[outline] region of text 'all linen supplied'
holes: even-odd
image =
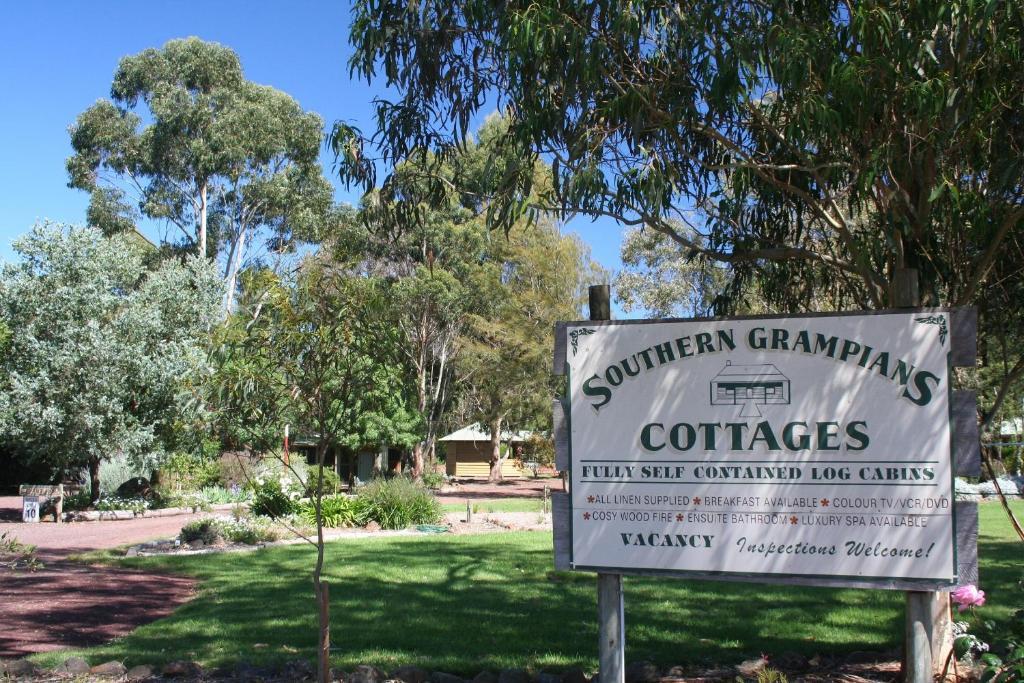
[[[946,313],[897,312],[882,314],[671,322],[636,325],[568,325],[565,358],[569,376],[572,565],[576,568],[710,572],[954,581],[956,577],[949,415],[949,381]]]

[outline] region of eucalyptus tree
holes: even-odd
[[[558,392],[549,370],[554,341],[554,324],[560,320],[579,319],[585,285],[604,275],[590,260],[587,247],[574,236],[561,234],[557,225],[549,220],[543,220],[532,226],[522,227],[494,240],[480,267],[473,275],[471,289],[478,300],[462,335],[459,368],[464,413],[485,426],[490,438],[490,481],[502,479],[502,462],[511,454],[501,455],[501,434],[509,428],[549,426],[551,401]]]
[[[487,194],[503,173],[504,161],[493,162],[491,149],[506,127],[501,117],[491,116],[463,145],[458,154],[443,162],[435,158],[421,158],[416,155],[400,164],[387,184],[366,194],[357,214],[342,233],[335,250],[338,260],[350,263],[353,271],[390,279],[390,295],[399,314],[396,320],[410,374],[410,387],[423,428],[422,436],[413,448],[413,475],[419,476],[427,462],[432,462],[439,431],[450,425],[452,410],[460,400],[464,380],[458,369],[469,319],[494,307],[481,288],[481,269],[505,251],[504,239],[489,234],[485,222]],[[431,191],[435,172],[444,178],[446,191],[437,195]],[[540,164],[536,172],[545,173]]]
[[[227,290],[226,305],[230,310],[238,275],[253,247],[281,253],[299,241],[315,239],[331,208],[333,192],[318,163],[323,125],[319,116],[306,112],[286,93],[245,80],[238,56],[227,47],[193,38],[169,41],[160,49],[150,49],[122,59],[115,72],[109,100],[101,99],[80,114],[70,131],[74,155],[66,161],[70,186],[91,192],[88,220],[108,233],[129,229],[142,217],[162,221],[174,231],[178,245],[221,261]]]
[[[414,9],[397,0],[356,3],[351,31],[353,72],[368,78],[381,73],[399,97],[378,103],[380,141],[386,158],[403,158],[422,148],[449,154],[460,145],[470,120],[485,106],[506,111],[505,159],[517,159],[493,194],[495,218],[511,219],[530,198],[533,164],[540,155],[552,161],[554,181],[548,199],[559,209],[608,216],[663,232],[683,247],[713,260],[734,264],[740,276],[754,271],[790,281],[824,273],[847,284],[851,302],[873,308],[888,304],[893,271],[906,266],[920,269],[926,302],[972,303],[1024,219],[1021,99],[1024,75],[1018,67],[1024,38],[1024,9],[1019,4],[965,1],[906,4],[892,0],[791,2],[516,2],[497,5],[477,0],[421,3]],[[353,178],[373,176],[355,129],[335,126],[335,147]],[[689,228],[706,237],[703,243],[690,237]]]
[[[499,147],[510,164],[488,198],[490,223],[507,228],[528,208],[613,217],[623,224],[662,232],[688,254],[730,267],[733,283],[715,308],[722,313],[734,311],[744,289],[753,288],[773,311],[813,310],[825,302],[833,308],[883,308],[894,304],[898,272],[916,271],[925,305],[980,305],[982,342],[998,328],[1010,354],[1003,373],[988,373],[986,423],[1024,375],[1024,326],[999,313],[1006,282],[1019,282],[1024,198],[1024,4],[976,1],[924,2],[815,0],[638,2],[433,0],[411,6],[398,0],[358,1],[353,11],[351,72],[363,78],[381,77],[396,97],[377,101],[379,128],[371,137],[385,161],[430,154],[441,160],[456,155],[472,119],[493,106],[504,112],[509,125]],[[336,123],[330,140],[345,177],[356,182],[376,182],[377,165],[360,130]],[[540,157],[552,163],[550,192],[534,193],[532,168]],[[440,195],[448,186],[439,173],[431,188]]]
[[[103,236],[97,229],[41,224],[13,244],[21,260],[5,266],[0,277],[0,315],[12,333],[0,362],[4,372],[4,391],[0,393],[0,427],[6,440],[19,444],[19,451],[61,473],[88,467],[93,502],[98,501],[100,462],[122,453],[138,464],[155,465],[161,454],[174,445],[183,427],[200,422],[203,414],[194,398],[204,378],[207,334],[218,317],[222,286],[208,261],[194,257],[167,261],[149,269],[144,251],[128,235]]]
[[[730,273],[727,267],[700,258],[696,254],[684,252],[663,232],[632,228],[624,232],[620,251],[623,267],[617,274],[613,283],[613,291],[626,313],[641,310],[653,317],[696,317],[712,315],[717,298],[726,295]],[[690,237],[699,241],[698,236]]]

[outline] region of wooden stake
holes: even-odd
[[[320,655],[318,658],[319,669],[318,678],[319,683],[328,683],[331,679],[329,654],[330,646],[329,623],[329,584],[326,582],[320,582],[320,602],[319,606],[320,612]]]

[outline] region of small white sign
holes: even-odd
[[[23,522],[30,523],[39,522],[40,503],[38,497],[34,496],[25,496],[23,499]]]
[[[570,378],[570,426],[572,566],[582,569],[679,571],[888,579],[925,579],[952,583],[956,578],[949,408],[948,315],[946,311],[865,314],[633,324],[568,325],[566,357]]]

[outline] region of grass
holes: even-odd
[[[596,668],[595,580],[593,574],[551,572],[551,534],[535,532],[484,535],[370,539],[329,543],[326,575],[331,584],[333,663],[347,669],[366,662],[390,670],[403,663],[470,676],[481,670],[511,667],[557,670],[575,665]],[[843,653],[858,650],[898,649],[902,638],[904,597],[899,592],[772,587],[759,585],[626,578],[627,661],[647,659],[663,664],[732,663],[759,653]],[[128,664],[157,664],[186,656],[209,666],[230,665],[240,660],[256,663],[314,656],[316,629],[310,575],[314,552],[303,546],[287,546],[240,554],[122,560],[125,566],[190,574],[200,580],[200,596],[167,618],[141,628],[110,644],[80,653],[93,662],[117,659]],[[981,506],[981,582],[990,599],[983,616],[1004,623],[1020,602],[1021,549],[998,505]],[[70,654],[65,652],[35,656],[42,664],[56,664]],[[1017,514],[1024,514],[1024,503],[1016,503]]]

